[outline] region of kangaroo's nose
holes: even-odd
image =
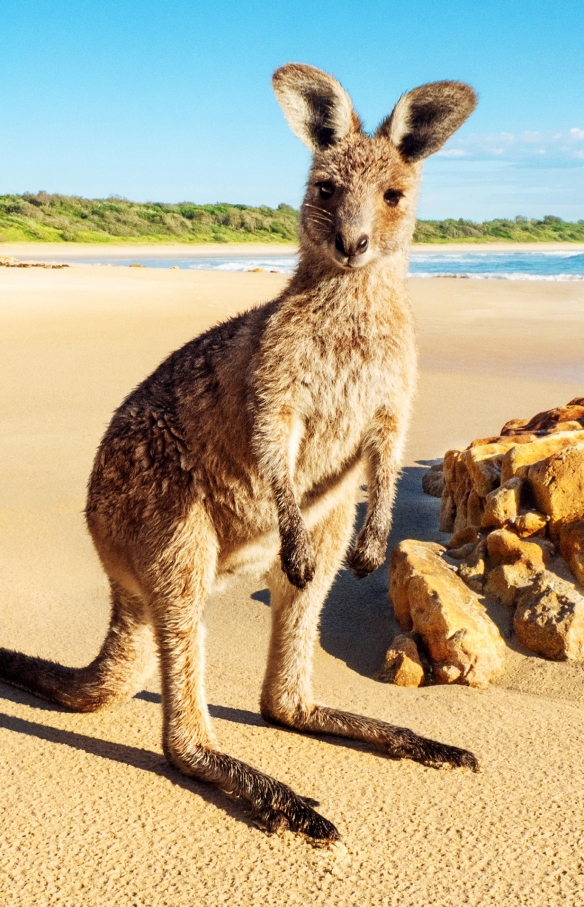
[[[335,247],[343,256],[350,257],[362,254],[367,250],[369,243],[369,239],[367,235],[363,235],[354,243],[346,242],[343,238],[342,234],[340,232],[336,234]]]

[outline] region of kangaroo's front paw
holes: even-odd
[[[347,564],[358,578],[363,578],[369,575],[384,564],[386,555],[387,539],[369,538],[365,537],[364,539],[359,538],[354,548],[347,553]]]
[[[282,568],[288,579],[291,584],[300,589],[304,589],[313,578],[316,570],[316,563],[310,542],[307,538],[302,543],[289,546],[283,544],[280,554]]]

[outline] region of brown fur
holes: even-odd
[[[414,326],[405,288],[406,256],[414,222],[421,156],[403,152],[404,135],[434,151],[469,113],[472,90],[457,83],[438,83],[405,96],[374,137],[364,135],[346,93],[330,75],[293,63],[274,74],[274,87],[292,127],[315,152],[300,220],[301,252],[297,271],[280,298],[215,327],[171,355],[117,409],[98,451],[88,488],[87,523],[112,588],[112,625],[99,657],[85,669],[73,669],[0,649],[0,678],[74,709],[92,711],[136,694],[158,655],[162,674],[165,754],[180,770],[246,800],[268,829],[287,827],[316,838],[336,839],[337,829],[285,785],[218,751],[204,697],[202,614],[206,598],[220,580],[248,569],[267,576],[272,598],[273,628],[261,702],[262,715],[268,720],[304,731],[342,735],[366,742],[390,756],[412,758],[427,764],[477,766],[472,754],[419,737],[410,731],[315,704],[311,688],[311,663],[320,609],[350,544],[359,484],[367,478],[370,508],[347,558],[357,576],[366,576],[383,563],[415,378]],[[420,116],[420,99],[449,98],[432,116]]]

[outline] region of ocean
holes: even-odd
[[[445,248],[428,250],[415,248],[410,255],[409,274],[413,277],[450,277],[484,279],[568,281],[584,280],[584,253],[580,249],[555,251],[449,251]],[[109,265],[124,267],[136,265],[152,268],[170,268],[229,271],[248,271],[257,269],[288,274],[294,270],[297,256],[288,254],[236,255],[223,254],[206,257],[195,256],[186,248],[184,253],[172,258],[152,251],[144,254],[142,250],[136,256],[125,259],[105,254],[99,257],[83,258],[75,255],[68,258],[60,253],[58,257],[44,256],[41,251],[25,258],[41,261],[56,261],[74,263]]]

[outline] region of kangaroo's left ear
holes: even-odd
[[[375,134],[387,137],[395,144],[404,160],[408,162],[413,162],[423,159],[440,149],[446,141],[464,122],[475,108],[478,100],[473,88],[464,83],[453,81],[441,81],[419,86],[401,97],[390,116],[384,120]]]
[[[293,131],[311,151],[323,150],[344,138],[351,133],[361,132],[361,122],[353,109],[351,99],[338,81],[328,74],[313,67],[303,64],[290,63],[277,70],[272,77],[273,87],[277,98]]]

